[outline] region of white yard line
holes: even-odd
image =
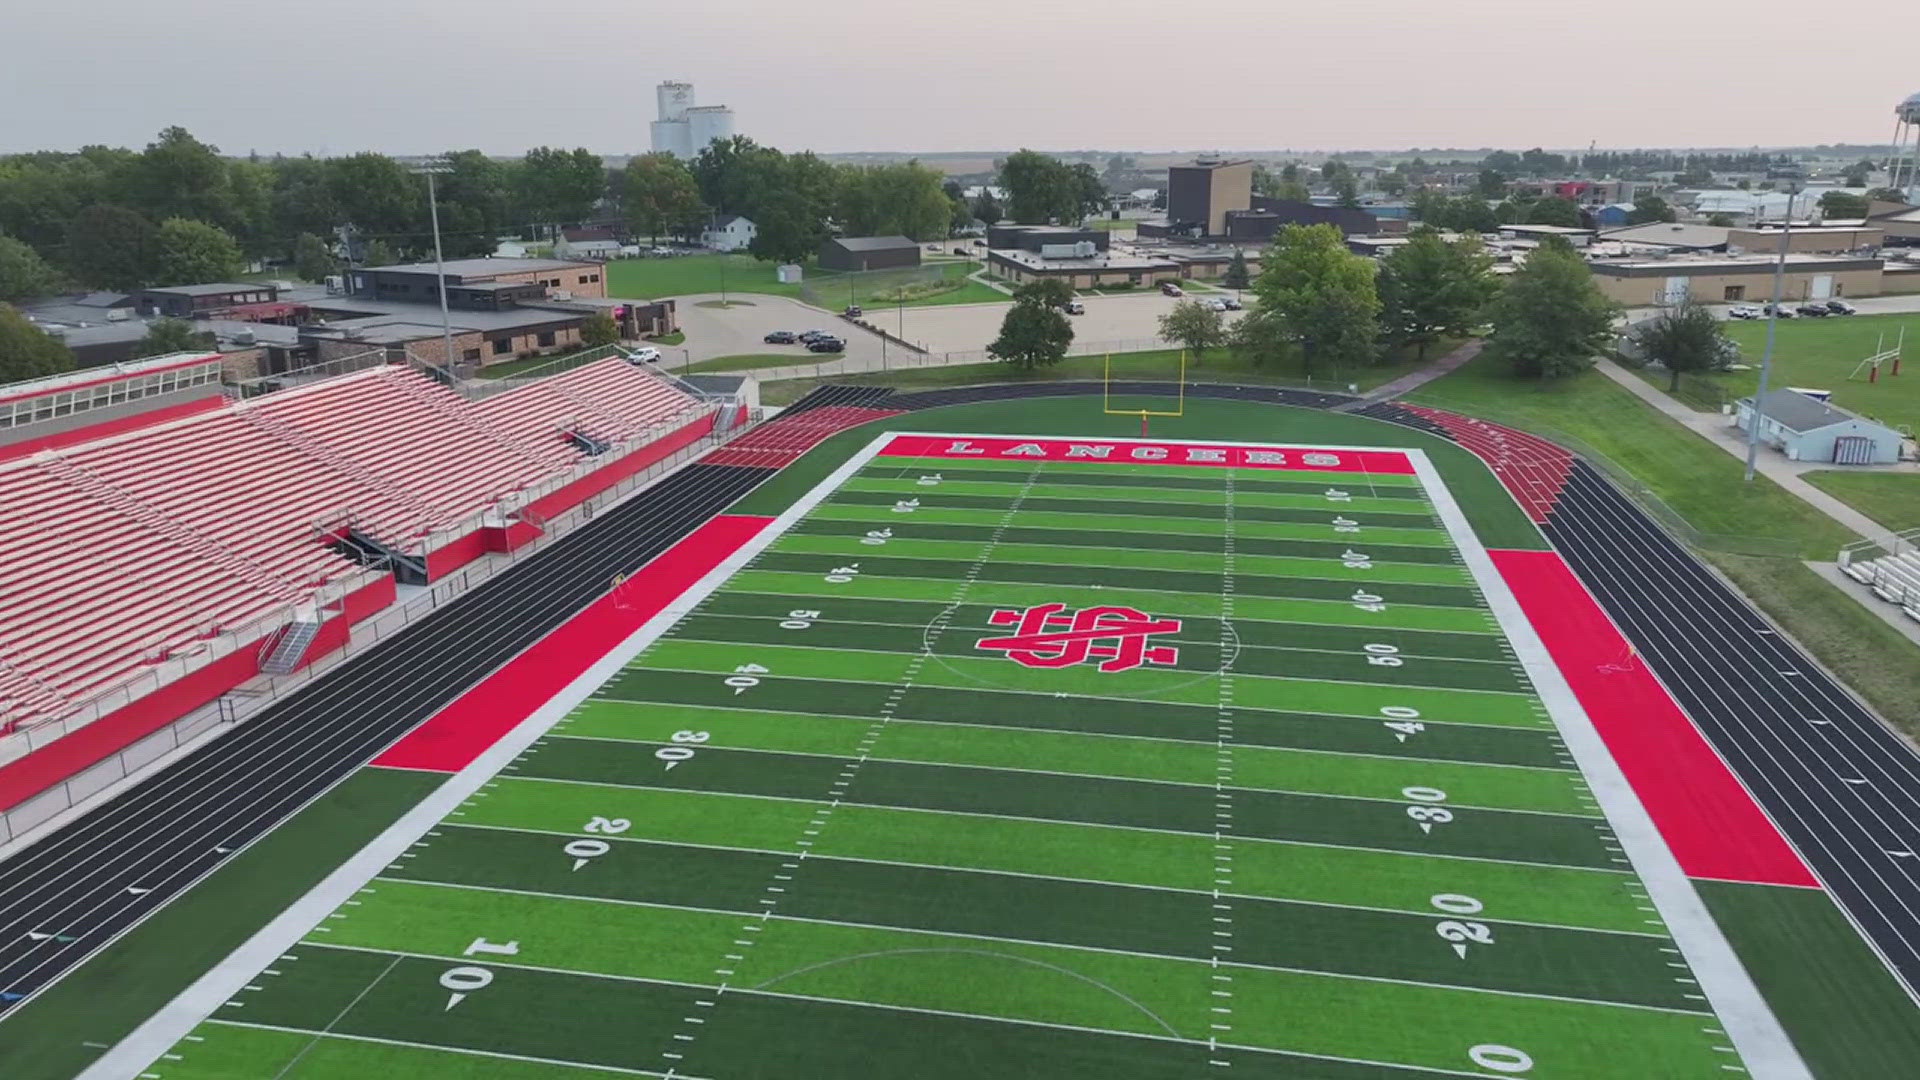
[[[1434,466],[1422,450],[1407,452],[1493,613],[1513,645],[1568,748],[1574,756],[1661,917],[1750,1074],[1758,1080],[1813,1080],[1807,1067],[1687,877],[1549,653]]]

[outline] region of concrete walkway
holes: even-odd
[[[1484,346],[1484,340],[1476,338],[1461,345],[1453,351],[1418,369],[1373,389],[1359,400],[1336,411],[1351,411],[1374,403],[1395,399],[1455,370],[1477,356]]]
[[[1674,399],[1634,373],[1609,360],[1602,360],[1597,367],[1602,373],[1653,407],[1744,462],[1747,450],[1743,434],[1723,414],[1699,412]],[[1807,482],[1801,473],[1825,466],[1790,461],[1776,450],[1762,446],[1756,460],[1756,471],[1774,481],[1791,493],[1863,538],[1876,539],[1888,536],[1890,530],[1831,495]]]

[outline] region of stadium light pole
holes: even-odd
[[[442,316],[444,349],[442,368],[450,374],[454,371],[455,360],[447,295],[441,236],[437,211],[436,175],[449,173],[453,170],[446,157],[432,157],[413,167],[413,172],[426,175],[427,181],[434,246],[438,297]]]
[[[1773,280],[1773,297],[1768,309],[1767,331],[1758,384],[1749,413],[1747,450],[1744,475],[1744,482],[1751,482],[1755,476],[1763,409],[1762,401],[1768,390],[1780,308],[1783,298],[1785,260],[1789,251],[1794,205],[1801,186],[1790,180],[1785,187],[1788,199]]]

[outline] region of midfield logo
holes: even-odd
[[[988,620],[994,625],[1016,627],[1009,636],[982,638],[975,644],[978,649],[1001,652],[1024,667],[1062,668],[1100,657],[1099,670],[1108,673],[1130,670],[1146,664],[1169,666],[1177,663],[1178,651],[1174,646],[1148,646],[1148,639],[1154,634],[1177,633],[1183,625],[1179,619],[1155,619],[1136,609],[1118,606],[1092,607],[1069,613],[1063,603],[1050,603],[1021,610],[996,610]]]

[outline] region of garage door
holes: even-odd
[[[1873,454],[1873,442],[1871,438],[1862,436],[1843,436],[1836,438],[1834,448],[1834,462],[1838,464],[1868,464],[1872,462]]]
[[[1811,281],[1809,298],[1823,300],[1833,296],[1834,277],[1830,274],[1814,275]]]

